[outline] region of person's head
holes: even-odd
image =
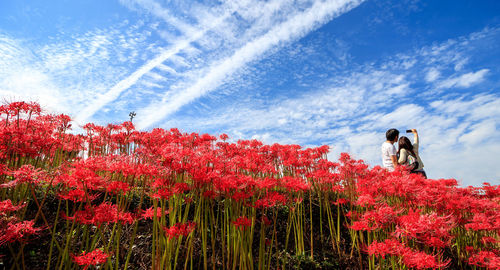
[[[413,146],[411,142],[406,136],[403,136],[399,138],[398,145],[398,153],[402,150],[400,149],[404,149],[411,153],[414,157],[415,155],[413,150]]]
[[[399,131],[396,129],[388,129],[386,133],[386,137],[387,141],[394,143],[398,140],[399,135]]]

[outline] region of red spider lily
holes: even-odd
[[[80,189],[87,190],[103,190],[106,186],[106,182],[102,176],[99,176],[95,170],[93,170],[91,166],[87,167],[90,164],[85,164],[78,160],[75,164],[75,168],[70,170],[70,173],[58,176],[56,183],[62,183],[67,187]]]
[[[72,256],[73,261],[77,264],[81,266],[84,266],[84,269],[86,269],[91,265],[96,265],[100,264],[105,263],[110,256],[111,255],[104,252],[100,249],[96,249],[90,252],[83,251],[79,256]]]
[[[424,252],[413,251],[408,248],[402,255],[404,264],[409,267],[418,269],[439,268],[445,267],[449,264],[450,260],[444,262],[438,263],[435,256],[428,254]]]
[[[370,244],[367,249],[369,255],[373,255],[384,258],[387,255],[394,256],[398,256],[402,257],[402,261],[406,266],[418,269],[436,268],[445,267],[449,262],[449,261],[438,263],[435,257],[424,252],[414,251],[408,247],[404,244],[395,239],[387,239],[383,242],[374,241]]]
[[[141,215],[142,218],[145,219],[153,219],[155,214],[154,207],[150,207],[149,209],[143,210],[143,212]],[[162,217],[160,216],[165,215],[169,214],[169,210],[163,211],[162,210],[159,206],[156,210],[156,217]]]
[[[257,208],[268,208],[273,207],[279,204],[280,205],[284,205],[286,204],[288,200],[286,195],[281,194],[277,192],[270,192],[264,197],[254,202],[254,207]]]
[[[6,105],[1,105],[0,108],[0,115],[5,114],[12,117],[12,116],[16,116],[22,113],[29,113],[33,114],[38,115],[41,113],[41,108],[39,104],[34,102],[26,102],[22,101],[20,102],[12,102]]]
[[[247,199],[253,196],[253,192],[248,192],[243,191],[239,192],[236,192],[230,197],[237,202],[245,201]]]
[[[479,251],[471,256],[468,260],[468,264],[475,265],[481,267],[485,267],[488,269],[500,269],[500,256],[494,252],[490,251]]]
[[[347,226],[351,229],[358,231],[367,231],[369,232],[374,230],[377,229],[377,226],[371,226],[367,221],[363,220],[359,221],[354,221],[351,225]]]
[[[242,230],[245,230],[252,225],[252,219],[246,218],[248,217],[240,216],[242,217],[238,217],[235,221],[231,222],[238,228]]]
[[[267,190],[275,188],[279,183],[279,180],[275,178],[267,177],[263,178],[256,181],[256,186],[258,189]]]
[[[151,197],[157,199],[166,199],[168,200],[173,194],[169,188],[161,188],[155,193],[151,194]]]
[[[361,230],[368,230],[381,229],[389,226],[397,221],[397,215],[402,212],[402,210],[396,211],[392,207],[388,206],[378,206],[375,210],[367,211],[362,214],[361,218],[361,222],[358,221],[353,223],[352,229],[360,230],[356,228],[364,228]]]
[[[397,239],[387,239],[383,242],[379,242],[376,240],[371,243],[368,247],[367,250],[369,255],[374,255],[378,257],[384,257],[387,255],[396,256],[404,253],[404,252],[407,247]]]
[[[482,188],[485,192],[485,197],[490,198],[498,198],[500,195],[500,185],[495,186],[491,186],[491,184],[486,182],[487,183],[483,183],[483,187]]]
[[[192,188],[186,183],[175,183],[171,190],[173,194],[182,194],[190,190]]]
[[[179,236],[183,236],[185,237],[189,235],[195,228],[196,224],[192,222],[188,222],[184,223],[178,223],[173,226],[169,227],[164,227],[165,232],[166,234],[169,239],[178,238]]]
[[[344,198],[338,198],[337,200],[330,202],[334,205],[343,205],[349,203],[349,200]]]
[[[7,183],[1,184],[0,187],[13,187],[20,184],[27,183],[32,183],[36,184],[42,179],[42,175],[45,174],[39,169],[35,168],[31,165],[23,165],[22,167],[17,170],[11,172],[11,173],[14,178],[15,179]]]
[[[486,245],[487,244],[495,244],[499,241],[498,240],[492,237],[489,237],[485,236],[481,238],[481,242]]]
[[[35,228],[33,219],[28,221],[24,221],[16,223],[8,223],[6,228],[4,229],[0,238],[0,246],[5,243],[9,243],[22,240],[22,238],[27,236],[36,234],[43,229],[39,228]]]
[[[67,200],[75,202],[83,202],[88,200],[92,201],[99,196],[96,194],[93,195],[88,193],[81,189],[74,189],[66,192],[61,192],[63,193],[58,194],[59,198],[64,199],[62,200]]]
[[[26,204],[25,203],[17,205],[13,205],[10,199],[6,199],[8,200],[0,201],[0,216],[3,215],[4,215],[9,212],[13,212],[18,210],[26,206]]]
[[[228,139],[228,135],[226,134],[221,134],[219,137],[220,139],[224,141]]]
[[[452,238],[451,231],[454,227],[454,220],[450,217],[443,217],[439,216],[435,213],[420,215],[418,211],[414,211],[410,210],[409,214],[399,217],[398,224],[395,233],[396,237],[404,236],[421,240],[429,246],[441,248],[447,246]]]
[[[105,202],[96,207],[88,206],[83,210],[78,211],[71,217],[66,216],[63,211],[61,214],[63,218],[70,220],[75,220],[80,223],[85,224],[91,224],[101,226],[102,224],[118,222],[128,223],[130,224],[134,222],[134,218],[132,214],[127,212],[121,211],[118,209],[116,205],[113,205],[107,202]]]
[[[206,198],[214,199],[217,195],[216,194],[213,190],[207,190],[203,192],[202,196]]]
[[[292,190],[296,192],[301,191],[308,191],[310,188],[310,183],[306,183],[303,179],[295,177],[286,176],[282,178],[281,179],[281,185],[287,189],[291,191]]]
[[[106,190],[111,193],[117,194],[120,193],[124,194],[128,192],[130,189],[130,187],[128,183],[120,181],[113,181],[109,183],[108,183],[106,187]]]
[[[495,225],[495,221],[492,216],[489,216],[483,213],[476,213],[470,223],[466,224],[465,223],[465,228],[476,231],[487,230],[494,230],[496,226]]]
[[[375,205],[376,204],[376,200],[369,194],[365,194],[367,195],[363,195],[359,196],[357,200],[354,204],[360,206],[366,207]]]
[[[8,172],[7,168],[4,164],[0,164],[0,176],[6,174]]]

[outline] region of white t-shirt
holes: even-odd
[[[382,145],[381,149],[382,155],[382,160],[383,166],[389,170],[389,171],[393,171],[394,169],[393,163],[392,162],[391,155],[393,155],[395,156],[397,152],[395,147],[393,144],[386,142],[385,141]]]

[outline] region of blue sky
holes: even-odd
[[[5,100],[32,100],[40,102],[50,112],[70,114],[80,126],[88,121],[102,124],[117,123],[128,119],[129,111],[138,113],[133,122],[141,129],[177,127],[183,131],[216,134],[226,133],[235,140],[255,138],[268,143],[292,143],[306,146],[331,145],[331,160],[345,151],[374,165],[381,165],[380,148],[386,130],[393,127],[403,131],[408,128],[417,128],[421,138],[421,157],[430,178],[456,178],[463,185],[481,185],[484,181],[500,184],[498,157],[500,149],[500,3],[496,1],[335,0],[203,1],[122,0],[118,1],[44,1],[2,0],[0,4],[0,95]]]

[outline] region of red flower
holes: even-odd
[[[24,207],[25,205],[26,204],[13,205],[10,199],[2,201],[0,201],[0,216],[6,214],[4,213],[16,211]]]
[[[87,194],[84,190],[80,189],[74,189],[58,195],[61,199],[65,200],[69,200],[75,202],[82,202],[87,200],[92,201],[98,196],[97,194],[93,195],[88,194],[88,191]]]
[[[282,194],[275,192],[270,192],[263,198],[259,199],[254,203],[254,207],[257,208],[266,208],[273,207],[279,204],[281,205],[285,205],[286,204],[288,200],[286,196]]]
[[[246,218],[248,217],[240,216],[242,217],[238,217],[235,221],[231,222],[238,228],[242,230],[245,230],[252,225],[252,219]]]
[[[19,184],[26,183],[38,183],[42,175],[43,174],[41,170],[37,168],[35,168],[31,165],[23,165],[23,166],[19,168],[19,169],[12,172],[12,174],[14,178],[14,180],[7,183],[1,184],[0,187],[13,187]]]
[[[455,224],[452,217],[448,216],[439,216],[435,213],[420,215],[418,211],[409,210],[411,211],[405,216],[400,216],[395,233],[396,236],[404,236],[417,239],[423,242],[429,246],[442,248],[448,245],[453,237],[451,234],[451,230],[455,227]]]
[[[35,221],[31,220],[29,221],[24,221],[17,223],[9,223],[8,222],[7,227],[3,233],[4,234],[0,236],[0,246],[4,244],[5,243],[9,243],[21,240],[23,237],[31,235],[36,234],[43,229],[32,227],[34,226],[34,222]]]
[[[341,205],[349,203],[349,200],[348,200],[344,198],[340,198],[335,201],[332,201],[332,204],[337,205]]]
[[[210,190],[207,190],[203,192],[202,196],[206,198],[214,199],[216,197],[216,193],[214,191]]]
[[[155,193],[151,195],[152,198],[159,199],[166,199],[168,200],[173,194],[171,190],[167,188],[161,188]]]
[[[237,202],[240,202],[245,200],[253,196],[253,192],[240,191],[236,192],[230,197]]]
[[[191,188],[188,184],[184,183],[176,183],[172,188],[172,193],[175,194],[181,194],[185,193],[185,192],[190,190]]]
[[[72,256],[75,263],[79,265],[85,265],[84,269],[86,269],[91,265],[95,265],[105,263],[110,255],[106,253],[99,249],[95,249],[94,251],[89,252],[83,251],[81,255],[77,256]]]
[[[491,251],[479,251],[471,256],[468,261],[470,265],[475,265],[481,267],[486,267],[489,269],[500,269],[500,257],[495,253]]]
[[[371,206],[375,204],[376,204],[376,202],[374,198],[369,194],[365,195],[363,195],[359,196],[358,200],[355,203],[355,205],[366,207]]]
[[[492,218],[483,213],[476,213],[473,218],[471,222],[465,225],[465,228],[476,231],[485,230],[492,230],[496,227],[493,224],[492,220],[494,220]]]
[[[154,207],[151,207],[143,211],[142,215],[141,215],[143,219],[153,219],[155,214]],[[161,207],[157,207],[156,212],[156,217],[159,218],[163,215],[166,215],[170,212],[167,210],[163,212],[162,211]]]
[[[349,226],[351,229],[359,231],[372,231],[378,228],[375,226],[370,226],[368,222],[364,220],[360,220],[362,221],[354,221],[352,226]]]
[[[281,179],[281,185],[287,189],[291,191],[299,192],[300,191],[308,191],[310,188],[310,183],[305,182],[303,179],[296,177],[292,177],[286,176],[282,178]]]
[[[169,239],[176,238],[177,238],[182,235],[183,236],[188,236],[194,229],[196,225],[196,224],[192,222],[188,222],[186,223],[178,223],[173,226],[169,227],[164,227],[165,232],[167,236]]]
[[[130,224],[134,222],[134,216],[130,213],[119,210],[117,206],[107,202],[105,202],[97,206],[86,207],[86,209],[78,211],[71,217],[66,216],[62,211],[62,217],[69,220],[75,220],[80,223],[85,224],[101,225],[107,223],[121,222]]]
[[[128,183],[120,181],[113,181],[109,183],[108,183],[106,187],[106,190],[111,193],[115,193],[116,194],[120,192],[124,194],[128,192],[130,188]]]
[[[449,262],[449,260],[441,263],[437,263],[435,256],[428,254],[424,252],[414,251],[410,248],[406,246],[402,243],[395,239],[387,239],[383,242],[379,242],[375,241],[368,246],[368,254],[383,258],[387,255],[394,256],[401,256],[404,264],[409,267],[418,269],[435,268],[445,267]]]
[[[221,134],[219,137],[220,139],[224,141],[228,139],[228,135],[226,134]]]
[[[368,254],[370,255],[374,255],[378,257],[384,257],[387,255],[391,255],[393,256],[403,254],[405,249],[407,248],[404,244],[399,241],[395,239],[387,239],[383,242],[373,241],[368,247]]]
[[[487,244],[489,243],[494,244],[498,242],[495,238],[491,237],[484,236],[481,240],[481,241],[483,244]]]
[[[436,260],[435,256],[428,254],[424,252],[413,251],[409,249],[407,249],[403,254],[403,262],[406,266],[417,269],[440,268],[446,267],[450,261],[450,260],[441,263],[437,263]]]

